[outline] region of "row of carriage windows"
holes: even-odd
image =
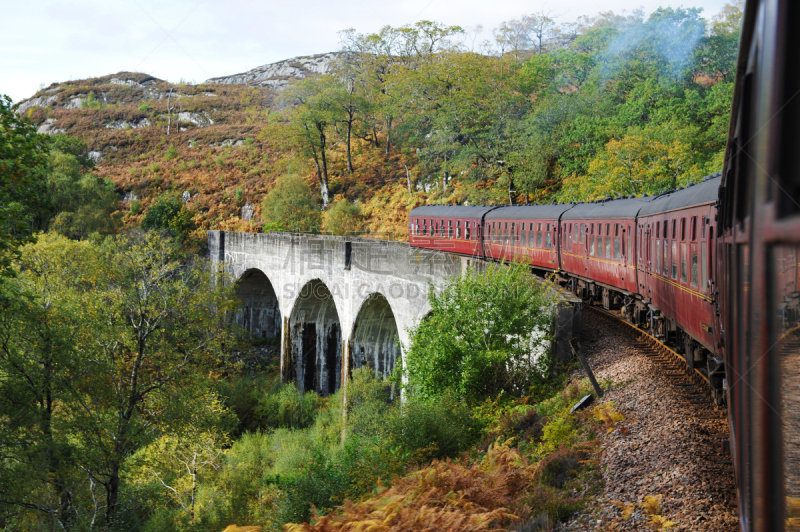
[[[652,246],[650,264],[655,273],[705,291],[708,281],[708,265],[710,261],[710,251],[702,241],[698,241],[698,221],[696,215],[688,220],[688,228],[686,218],[660,221],[656,222],[654,230],[650,228],[655,238],[651,238]],[[701,239],[705,240],[708,232],[709,240],[713,238],[713,228],[708,225],[706,217],[701,217]]]
[[[656,273],[705,290],[708,278],[707,248],[697,241],[698,233],[698,221],[696,216],[689,219],[688,228],[686,218],[656,222],[652,244],[650,263]],[[563,224],[562,245],[566,252],[581,251],[581,244],[591,257],[610,259],[618,261],[633,260],[633,242],[631,225],[615,223]],[[539,222],[530,223],[493,222],[487,228],[487,239],[494,244],[549,249],[554,247],[555,224]],[[480,239],[481,226],[477,221],[448,220],[416,219],[413,227],[415,235],[473,240]],[[708,225],[706,218],[701,217],[701,239],[706,239],[707,231],[714,231]]]
[[[631,226],[617,223],[610,223],[572,224],[565,224],[565,231],[562,237],[563,248],[568,252],[580,252],[583,244],[583,252],[588,251],[589,255],[593,257],[611,259],[618,261],[624,261],[628,257],[632,257],[632,240],[629,236],[631,232]]]
[[[466,239],[468,240],[480,238],[480,226],[478,222],[465,221],[462,229],[462,220],[456,220],[455,226],[452,220],[440,220],[416,219],[413,227],[415,236],[432,236],[446,238]]]

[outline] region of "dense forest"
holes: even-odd
[[[294,82],[281,92],[242,86],[170,84],[142,74],[128,73],[43,87],[29,106],[0,102],[0,530],[221,530],[230,524],[251,525],[267,530],[410,530],[422,523],[465,530],[503,529],[546,530],[589,505],[599,489],[597,433],[614,430],[625,419],[610,403],[578,413],[569,408],[590,389],[544,355],[532,363],[518,339],[537,329],[547,340],[549,297],[520,266],[467,272],[429,300],[435,313],[411,332],[411,343],[404,347],[405,370],[382,382],[368,371],[356,371],[345,390],[324,398],[280,382],[275,344],[248,337],[235,327],[236,282],[201,258],[207,229],[324,231],[339,234],[364,231],[404,239],[408,208],[425,203],[468,204],[584,201],[609,196],[650,194],[694,182],[721,169],[742,11],[738,2],[707,22],[698,9],[658,9],[648,16],[606,13],[561,25],[542,12],[507,21],[483,42],[480,31],[426,21],[369,34],[344,29],[333,72]],[[650,525],[667,530],[671,523],[653,512]]]
[[[22,114],[45,132],[70,135],[85,144],[83,154],[92,153],[97,164],[92,173],[112,183],[124,200],[115,215],[123,226],[140,226],[150,204],[183,201],[189,212],[181,223],[201,241],[207,229],[324,231],[337,234],[356,230],[389,233],[390,238],[405,239],[407,209],[422,203],[474,204],[577,201],[613,196],[652,193],[681,186],[720,170],[731,99],[741,12],[741,4],[729,5],[708,21],[697,8],[659,9],[646,17],[638,11],[623,17],[610,12],[560,25],[542,12],[506,22],[482,42],[482,31],[424,21],[405,27],[386,27],[376,34],[363,34],[351,29],[340,32],[342,46],[330,75],[308,77],[279,92],[249,86],[170,84],[142,74],[128,73],[58,84],[40,90]]]

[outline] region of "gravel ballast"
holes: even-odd
[[[601,402],[613,401],[626,417],[612,432],[601,436],[600,459],[604,488],[601,496],[563,526],[561,530],[601,530],[610,531],[658,529],[642,505],[647,497],[661,497],[661,517],[675,523],[669,530],[714,531],[737,531],[739,523],[730,453],[721,451],[720,440],[729,434],[725,409],[714,408],[706,389],[694,388],[674,370],[665,368],[648,356],[637,346],[633,331],[621,324],[616,325],[588,310],[584,314],[586,320],[581,345],[599,381],[611,380],[614,386],[607,390]],[[627,519],[622,518],[624,505],[635,509]],[[581,379],[584,373],[580,370],[574,376]]]

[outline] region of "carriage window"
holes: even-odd
[[[457,221],[456,232],[456,238],[459,239],[461,238],[461,221],[459,220]]]
[[[620,238],[615,236],[614,241],[614,259],[618,261],[621,257],[620,256],[620,248],[621,250],[620,242]]]
[[[685,232],[686,226],[686,219],[682,218],[680,224],[681,237],[681,241],[686,239],[686,230]]]
[[[705,238],[706,236],[707,219],[704,215],[702,218],[702,238]]]
[[[580,243],[583,244],[585,243],[586,225],[587,224],[581,224],[580,231]]]
[[[614,236],[619,236],[619,224],[615,224],[615,229]]]
[[[572,251],[573,249],[573,238],[568,235],[567,241],[567,245],[568,251]]]
[[[677,280],[678,276],[678,252],[677,241],[673,240],[671,244],[672,248],[671,249],[671,255],[672,275],[672,279]]]
[[[660,238],[660,221],[656,223],[656,238]]]
[[[656,273],[660,273],[661,269],[661,241],[656,239],[655,244],[655,251],[654,255],[655,269]]]
[[[687,261],[687,244],[682,242],[680,245],[681,251],[681,282],[687,282],[687,274],[688,274],[687,270],[688,266]]]
[[[673,218],[672,223],[672,239],[675,239],[676,237],[676,224],[677,220]]]
[[[590,255],[593,256],[595,255],[595,240],[593,236],[589,239],[590,245]]]
[[[541,248],[542,246],[542,235],[541,231],[537,231],[536,242],[536,246],[537,248]],[[540,229],[541,228],[541,224],[539,224]]]
[[[552,245],[552,234],[551,232],[547,232],[545,233],[546,237],[546,241],[545,243],[546,245],[546,249],[551,249]]]
[[[593,223],[591,225],[591,234],[594,235],[594,231],[595,227]]]
[[[698,287],[698,261],[697,246],[696,242],[691,244],[690,265],[690,282],[691,286]]]
[[[631,232],[631,227],[629,224],[628,229],[627,251],[628,260],[632,263],[633,261],[632,245],[633,235]]]
[[[696,240],[696,233],[697,217],[695,216],[691,218],[691,227],[690,232],[691,230],[691,240],[694,241]]]
[[[471,238],[471,229],[470,224],[468,221],[465,228],[465,238],[468,240],[472,239]]]
[[[611,253],[612,241],[611,237],[606,237],[605,240],[605,258],[611,258]],[[607,230],[609,229],[607,225]]]
[[[448,232],[447,237],[452,239],[453,237],[453,233],[452,220],[448,220]]]
[[[700,288],[703,292],[707,292],[708,270],[708,264],[706,260],[706,250],[705,246],[701,242],[700,255],[701,273],[700,284]]]

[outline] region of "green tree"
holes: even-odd
[[[181,240],[185,238],[195,227],[193,220],[193,214],[186,207],[182,200],[174,195],[164,194],[158,198],[148,207],[141,225],[145,229],[149,229],[166,230],[170,231]]]
[[[406,356],[407,386],[410,393],[424,397],[440,396],[450,391],[472,403],[503,393],[524,396],[532,382],[549,377],[550,359],[547,350],[552,317],[550,309],[553,299],[546,284],[532,282],[528,268],[521,264],[492,266],[482,273],[470,268],[463,276],[453,278],[438,295],[434,289],[429,290],[430,313],[410,333],[410,342]]]
[[[357,233],[363,230],[365,222],[364,217],[362,213],[361,206],[358,202],[352,203],[344,199],[333,202],[323,215],[323,229],[326,233],[336,235],[344,235]]]
[[[11,99],[3,94],[0,98],[0,277],[10,274],[12,260],[17,255],[19,246],[32,240],[32,234],[35,229],[35,219],[44,217],[48,209],[43,174],[46,164],[47,146],[45,137],[38,135],[30,122],[19,118],[12,108]]]
[[[696,132],[689,130],[675,130],[668,127],[653,127],[642,130],[632,130],[620,140],[611,140],[591,163],[586,176],[567,178],[564,183],[562,198],[570,201],[630,195],[654,194],[699,180],[705,175],[699,168],[689,140]]]
[[[0,454],[3,458],[3,466],[0,470],[0,505],[6,517],[4,522],[20,529],[37,529],[36,522],[43,522],[46,528],[70,530],[75,524],[77,499],[85,492],[86,477],[76,468],[74,457],[81,428],[69,412],[80,405],[73,399],[82,393],[75,379],[82,374],[82,362],[88,362],[80,353],[84,301],[79,286],[91,277],[99,258],[97,251],[87,242],[69,242],[58,235],[41,235],[37,244],[23,246],[16,276],[11,280],[0,280],[0,378],[0,416],[4,421],[0,430]]]
[[[279,177],[275,185],[264,198],[262,206],[262,218],[266,224],[275,223],[291,231],[304,232],[314,232],[319,230],[321,223],[321,212],[316,199],[311,188],[301,177],[294,174],[290,174]]]
[[[59,149],[54,147],[48,156],[47,181],[50,207],[54,217],[49,220],[48,227],[70,238],[81,239],[92,233],[110,234],[119,226],[119,219],[111,214],[119,209],[119,200],[113,183],[89,173],[83,173],[86,167],[81,161],[81,156],[63,152]]]
[[[208,364],[217,360],[232,334],[223,316],[235,309],[232,286],[202,262],[187,264],[177,260],[177,245],[154,232],[107,240],[100,246],[87,241],[75,242],[53,234],[42,235],[37,244],[24,247],[16,278],[3,286],[26,296],[10,300],[0,311],[2,330],[0,417],[8,421],[0,432],[0,451],[9,466],[1,470],[0,501],[23,529],[41,528],[34,523],[56,523],[64,529],[113,524],[122,508],[122,474],[126,459],[163,433],[187,423],[202,427],[197,417],[210,397],[211,384],[206,382]]]
[[[276,113],[272,123],[279,126],[271,129],[279,138],[283,138],[292,147],[299,150],[303,155],[311,158],[315,165],[323,207],[327,207],[329,200],[329,175],[328,162],[329,140],[332,124],[337,121],[336,109],[331,98],[335,81],[329,76],[320,76],[303,80],[288,87],[282,94],[279,100],[283,105],[290,106],[281,113]]]

